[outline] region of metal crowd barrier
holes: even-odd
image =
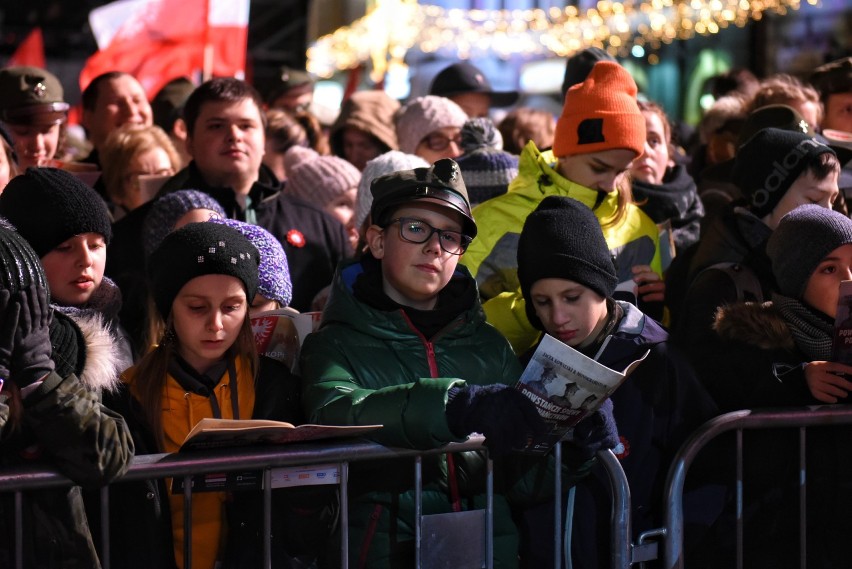
[[[666,485],[664,527],[659,531],[664,547],[664,567],[668,569],[682,569],[684,565],[684,534],[683,497],[686,474],[697,453],[720,434],[736,430],[736,536],[737,546],[736,557],[737,569],[743,569],[743,431],[749,429],[799,428],[799,501],[800,505],[799,532],[801,550],[800,567],[806,567],[805,551],[806,547],[806,513],[803,506],[806,502],[807,485],[806,472],[806,431],[808,427],[852,424],[852,405],[827,405],[810,407],[777,409],[744,410],[731,412],[712,419],[696,430],[680,449],[670,468]]]
[[[473,450],[484,450],[482,437],[472,437],[470,440],[427,451],[387,447],[363,440],[332,441],[222,450],[136,456],[120,482],[168,478],[183,478],[185,506],[185,533],[184,552],[187,565],[191,562],[191,524],[189,520],[192,496],[191,480],[196,475],[253,470],[263,471],[264,513],[264,567],[271,567],[271,472],[276,468],[316,465],[338,465],[340,472],[339,482],[341,497],[341,568],[348,569],[348,479],[350,462],[409,457],[415,457],[415,486],[418,498],[415,508],[418,516],[422,513],[419,491],[422,483],[421,462],[423,456]],[[630,495],[624,472],[612,452],[607,450],[597,455],[608,472],[613,493],[612,524],[612,568],[617,569],[630,568],[633,553],[630,538]],[[38,489],[72,486],[72,482],[54,470],[46,469],[43,464],[31,464],[0,471],[0,492],[15,492],[16,537],[16,568],[23,569],[21,523],[24,492]],[[492,464],[489,458],[487,471],[486,526],[485,538],[486,568],[492,568],[493,479]],[[102,564],[104,569],[110,569],[109,536],[109,485],[101,489],[101,520]],[[554,507],[556,523],[554,538],[556,569],[562,569],[562,517],[561,492],[557,492]],[[421,568],[420,555],[423,537],[418,523],[415,531],[416,567]],[[557,460],[561,460],[561,447],[555,449]],[[556,488],[561,486],[557,467]]]

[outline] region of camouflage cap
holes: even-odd
[[[32,124],[47,125],[62,122],[66,117],[70,105],[63,100],[64,94],[62,86],[58,78],[44,69],[28,66],[17,66],[0,69],[0,120],[12,124]]]
[[[471,214],[468,194],[458,165],[453,159],[442,159],[435,162],[431,167],[400,171],[376,178],[371,185],[373,200],[371,211],[371,218],[380,225],[389,221],[386,217],[398,206],[417,200],[428,199],[462,214],[464,221],[463,233],[472,238],[477,234],[476,224]]]

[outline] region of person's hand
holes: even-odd
[[[481,385],[469,385],[451,388],[448,403],[445,412],[450,430],[460,438],[474,432],[483,434],[485,438],[484,444],[492,455],[499,456],[524,447],[530,437],[542,435],[548,431],[548,427],[539,414],[535,406],[528,398],[515,388],[503,384]]]
[[[11,379],[22,389],[41,379],[55,368],[51,356],[52,350],[49,333],[49,327],[52,316],[48,290],[44,287],[33,284],[13,295],[13,302],[19,303],[20,309],[15,337],[15,344],[9,368]]]
[[[633,275],[633,281],[637,284],[636,293],[638,298],[645,302],[663,302],[665,295],[665,283],[660,276],[647,265],[635,265],[631,268]]]
[[[619,443],[619,437],[615,420],[613,414],[613,402],[607,398],[598,410],[591,414],[576,425],[567,441],[579,449],[585,458],[592,458],[599,450],[615,448]]]
[[[804,372],[807,385],[814,398],[825,403],[835,403],[841,398],[845,398],[852,389],[852,383],[839,374],[845,374],[852,377],[852,366],[826,361],[813,361],[805,365]]]

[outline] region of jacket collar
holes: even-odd
[[[509,191],[528,195],[538,203],[544,196],[555,195],[562,195],[578,200],[594,211],[604,225],[617,214],[618,200],[618,192],[611,192],[604,195],[601,202],[601,192],[575,183],[567,179],[557,172],[556,167],[557,159],[550,150],[541,152],[531,140],[523,149],[519,159],[519,176],[509,184]],[[532,185],[525,180],[536,179],[538,184]]]

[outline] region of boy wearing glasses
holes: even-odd
[[[337,425],[383,424],[370,437],[387,446],[429,449],[464,440],[472,431],[484,434],[498,471],[514,481],[546,462],[518,455],[504,462],[499,458],[541,431],[541,420],[532,404],[511,385],[516,382],[522,370],[507,341],[485,321],[474,279],[457,261],[477,232],[459,167],[452,159],[442,159],[430,167],[398,172],[377,178],[372,185],[371,225],[367,231],[368,250],[360,261],[339,267],[319,330],[307,337],[301,353],[304,409],[309,422]],[[354,472],[349,514],[351,566],[384,567],[412,564],[414,551],[414,497],[410,458],[377,465],[369,464]],[[484,461],[480,453],[467,453],[424,457],[423,515],[479,509],[484,503]],[[518,532],[511,519],[505,486],[494,490],[494,567],[517,567]],[[540,481],[535,491],[545,493],[553,488],[552,481]],[[583,474],[588,466],[578,454],[573,463]],[[508,467],[521,472],[506,473]]]

